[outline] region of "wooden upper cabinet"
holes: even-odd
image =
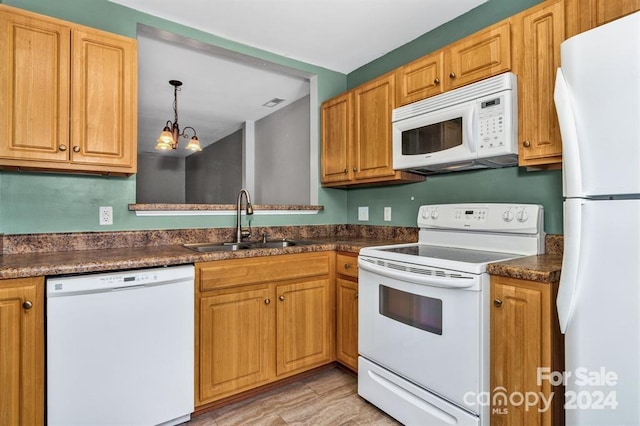
[[[391,122],[395,91],[395,77],[393,73],[374,80],[355,89],[354,100],[355,130],[354,134],[355,144],[355,158],[354,171],[356,179],[394,175],[394,171],[392,165]]]
[[[72,64],[72,143],[71,158],[73,162],[119,168],[135,171],[137,148],[137,125],[136,44],[135,40],[86,29],[73,31],[72,46],[73,55]]]
[[[553,97],[556,73],[560,63],[560,45],[565,38],[565,5],[563,1],[546,2],[514,17],[514,36],[518,66],[519,152],[519,166],[532,166],[558,164],[562,162],[562,143],[557,115]]]
[[[353,141],[353,92],[348,92],[324,103],[321,108],[322,136],[322,174],[321,179],[322,183],[343,182],[349,182],[353,177],[351,164]]]
[[[67,162],[68,154],[65,149],[69,143],[69,129],[68,125],[70,106],[69,94],[70,62],[70,28],[35,17],[12,13],[4,8],[0,8],[0,56],[0,126],[2,138],[0,142],[0,159],[25,159],[58,162]]]
[[[444,73],[444,52],[440,51],[435,53],[428,55],[401,67],[396,70],[396,107],[408,104],[443,92],[444,88],[442,81]]]
[[[0,43],[3,47],[0,56],[0,85],[3,95],[0,100],[0,167],[123,174],[135,174],[137,159],[137,47],[135,40],[3,5],[0,5]]]
[[[448,46],[445,50],[445,74],[444,78],[445,90],[454,89],[479,80],[511,70],[511,33],[510,22],[507,20],[491,26]]]
[[[640,0],[580,0],[580,28],[582,32],[604,24],[634,12],[640,10]]]
[[[438,51],[420,58],[396,70],[396,106],[402,106],[420,100],[511,70],[511,32],[510,23],[507,19],[486,29],[473,34]]]
[[[394,170],[392,162],[392,143],[391,122],[395,99],[395,73],[389,73],[329,100],[322,104],[322,186],[345,187],[356,185],[367,185],[416,182],[425,180],[422,176]]]
[[[45,403],[44,332],[44,278],[0,280],[0,425],[41,425],[45,423],[44,414]]]

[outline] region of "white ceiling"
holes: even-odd
[[[180,0],[110,0],[134,9],[251,46],[344,73],[348,73],[483,3],[488,0]]]
[[[339,72],[348,73],[479,5],[489,0],[180,0],[109,0],[131,8],[254,47]],[[139,114],[138,130],[140,152],[154,152],[155,142],[167,120],[173,120],[173,87],[167,82],[172,79],[184,82],[178,93],[179,123],[181,127],[190,126],[196,128],[203,147],[237,130],[245,120],[257,120],[310,93],[308,76],[259,60],[243,58],[239,54],[219,53],[224,50],[163,31],[140,25],[138,30]],[[261,105],[274,97],[287,100],[272,110]],[[183,155],[192,153],[179,150],[172,155]]]

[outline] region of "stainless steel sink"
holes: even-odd
[[[183,244],[183,246],[192,250],[200,252],[211,252],[230,251],[234,251],[246,249],[250,248],[248,244],[226,243],[196,243],[192,244]]]
[[[192,250],[205,253],[209,252],[230,251],[253,249],[280,248],[311,244],[311,242],[305,241],[296,241],[285,239],[277,240],[258,241],[237,243],[227,242],[203,243],[183,244],[183,246]]]
[[[263,242],[262,241],[251,243],[251,248],[280,248],[294,246],[298,245],[298,243],[294,241],[284,239],[282,240],[274,240]]]

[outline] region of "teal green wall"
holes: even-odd
[[[99,231],[145,229],[167,229],[193,227],[220,227],[233,226],[236,219],[232,216],[168,217],[138,217],[128,210],[128,203],[135,203],[135,176],[127,178],[64,174],[9,172],[0,172],[0,233],[13,234],[47,232]],[[104,0],[0,0],[5,4],[131,37],[136,37],[136,26],[138,22],[182,35],[194,39],[294,68],[317,75],[318,83],[318,98],[320,102],[346,90],[346,75],[247,46],[127,8]],[[317,215],[294,216],[290,215],[266,216],[255,215],[252,219],[253,226],[346,223],[347,191],[319,189],[319,203],[325,206],[325,210]],[[98,206],[113,206],[114,226],[98,226]]]
[[[562,233],[561,173],[557,171],[547,172],[531,172],[517,168],[463,172],[432,177],[422,183],[362,189],[319,189],[319,203],[325,206],[325,212],[311,216],[254,216],[251,224],[255,226],[343,223],[366,223],[357,221],[357,206],[370,206],[370,224],[381,225],[415,226],[417,210],[419,204],[459,202],[538,202],[545,206],[545,228],[548,233]],[[127,209],[127,204],[135,202],[135,177],[123,178],[53,174],[0,172],[0,233],[62,232],[233,226],[234,217],[137,217]],[[129,9],[105,0],[57,0],[53,1],[31,0],[0,0],[3,3],[128,36],[135,37],[138,22],[318,75],[319,102],[360,84],[540,2],[540,0],[492,0],[351,73],[347,76],[227,40],[187,27]],[[114,226],[98,226],[98,206],[111,205],[114,209]],[[382,222],[382,211],[385,206],[392,206],[392,222]]]
[[[370,206],[369,224],[380,225],[416,226],[417,208],[423,204],[470,202],[510,202],[542,204],[545,208],[545,229],[547,233],[562,233],[562,180],[560,171],[527,171],[521,168],[514,167],[505,169],[460,172],[429,177],[425,182],[404,185],[375,188],[349,189],[347,219],[350,224],[365,223],[357,220],[358,206]],[[455,41],[536,4],[542,0],[489,0],[488,2],[354,71],[347,76],[348,87],[352,88]],[[392,206],[392,222],[383,222],[383,210],[385,206]]]

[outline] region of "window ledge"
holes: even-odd
[[[129,210],[135,212],[136,216],[203,216],[226,215],[236,215],[236,205],[230,204],[157,204],[129,204]],[[294,215],[317,214],[325,208],[319,205],[261,205],[253,204],[254,215]]]

